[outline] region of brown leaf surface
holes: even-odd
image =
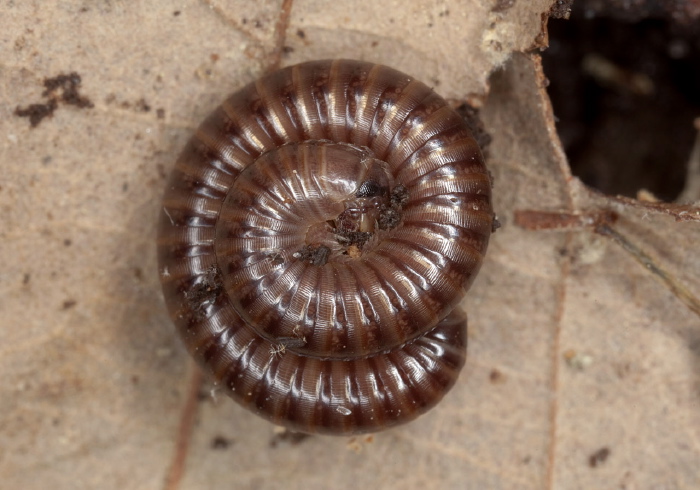
[[[543,44],[542,16],[552,1],[480,1],[350,2],[209,0],[176,2],[3,3],[0,39],[0,208],[2,215],[0,288],[0,480],[3,488],[107,489],[212,488],[462,488],[481,489],[696,488],[700,487],[700,324],[697,302],[700,294],[700,226],[696,207],[685,208],[687,222],[649,204],[597,195],[572,178],[557,139],[537,57],[515,53]],[[484,100],[483,117],[492,136],[490,167],[496,179],[495,204],[504,227],[495,234],[483,271],[466,301],[470,316],[470,353],[462,379],[439,407],[412,424],[370,437],[285,439],[275,435],[270,425],[201,387],[165,313],[155,266],[154,226],[166,174],[193,128],[230,92],[278,65],[329,57],[359,58],[389,64],[434,85],[441,94],[456,100]],[[32,128],[27,119],[14,115],[15,108],[48,103],[42,80],[71,72],[81,75],[80,93],[95,105],[89,109],[58,100],[55,113]],[[566,222],[565,226],[530,226],[537,215],[552,223]]]

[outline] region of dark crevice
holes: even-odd
[[[548,90],[557,120],[557,128],[574,173],[587,184],[608,194],[635,197],[642,188],[667,201],[673,201],[684,187],[687,163],[696,134],[692,121],[700,115],[700,34],[695,30],[682,28],[669,19],[617,20],[606,10],[606,17],[598,17],[586,1],[576,2],[570,20],[551,19],[549,23],[550,47],[543,55],[544,71],[550,82]]]

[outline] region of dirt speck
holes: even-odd
[[[494,367],[489,374],[489,381],[493,384],[499,385],[500,384],[504,384],[507,380],[507,378],[505,374],[499,370],[495,368]]]
[[[74,307],[77,303],[77,301],[73,299],[67,299],[69,300],[65,300],[62,304],[62,310],[68,310]]]
[[[308,434],[290,431],[281,427],[280,430],[274,435],[270,441],[270,447],[275,448],[282,443],[286,443],[290,445],[294,446],[299,444],[311,436]]]
[[[517,0],[496,0],[491,10],[493,12],[504,12],[508,10],[514,6]]]
[[[589,456],[588,462],[590,467],[594,468],[600,465],[606,461],[610,455],[610,449],[607,447],[602,447]]]
[[[45,89],[42,93],[42,97],[46,98],[47,102],[30,104],[24,108],[17,106],[14,112],[16,116],[29,118],[31,127],[36,127],[44,119],[52,115],[58,107],[59,103],[75,106],[79,108],[91,108],[95,105],[87,98],[80,94],[81,76],[75,72],[68,74],[61,74],[55,77],[44,79],[43,84]]]
[[[223,436],[217,435],[212,439],[211,444],[211,448],[217,450],[224,450],[228,448],[233,442],[232,440]]]

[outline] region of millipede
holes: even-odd
[[[324,60],[296,64],[262,77],[234,93],[203,121],[176,161],[163,198],[157,240],[160,277],[168,310],[188,351],[226,393],[244,407],[278,425],[298,432],[346,435],[378,431],[413,420],[437,404],[456,381],[466,359],[466,316],[458,306],[480,269],[495,222],[491,201],[491,179],[480,150],[464,119],[431,88],[408,75],[382,65],[350,60]]]

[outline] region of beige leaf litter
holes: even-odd
[[[23,489],[348,489],[352,488],[411,489],[700,489],[700,229],[698,207],[664,205],[597,195],[571,176],[556,135],[536,50],[546,42],[546,14],[552,1],[464,0],[330,2],[317,0],[110,2],[5,2],[0,8],[0,222],[0,487]],[[268,424],[201,384],[166,314],[157,278],[154,241],[156,218],[167,172],[194,128],[229,93],[267,71],[299,61],[334,57],[356,58],[385,63],[418,77],[452,100],[477,102],[493,140],[489,163],[496,181],[495,206],[503,226],[494,236],[485,265],[465,304],[471,319],[468,363],[456,387],[436,409],[409,425],[364,438],[282,437]],[[18,106],[34,119],[14,114]]]

